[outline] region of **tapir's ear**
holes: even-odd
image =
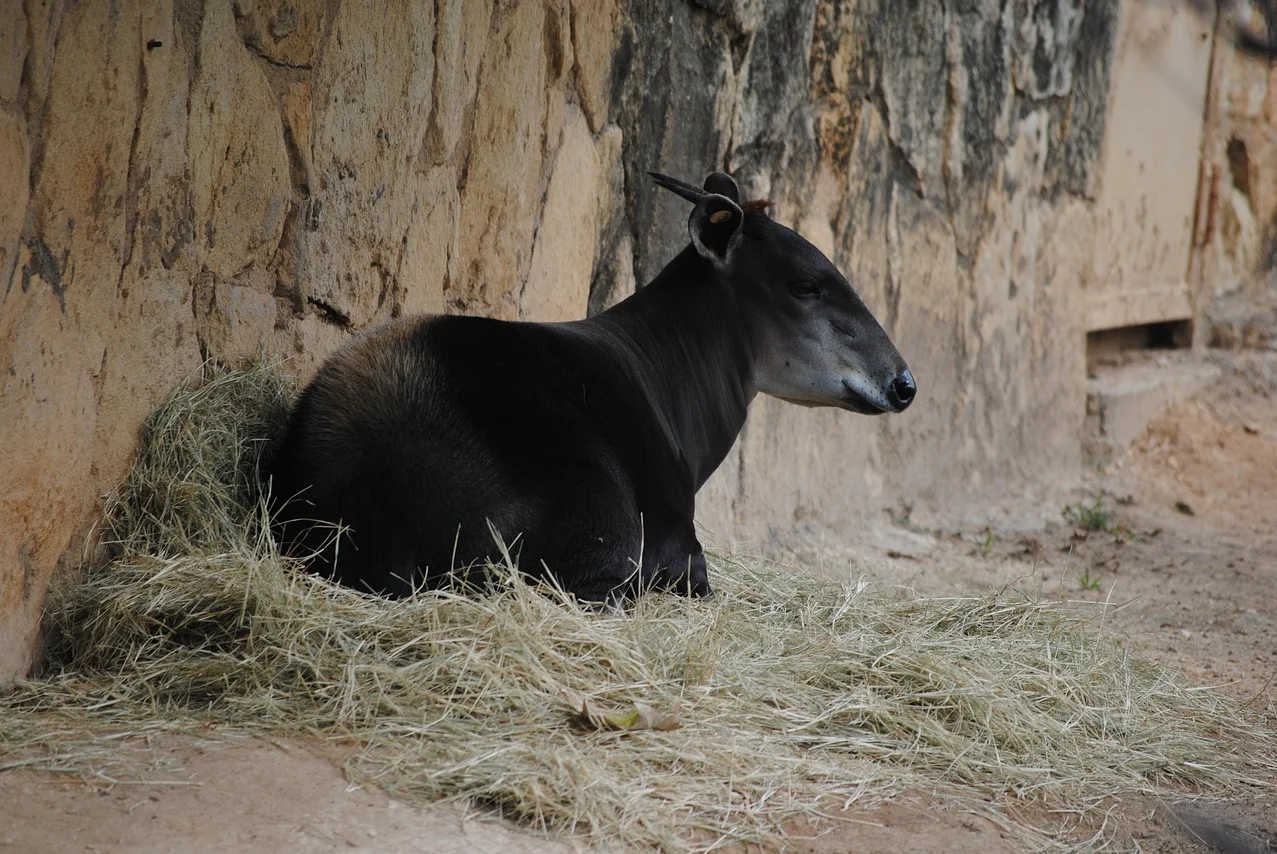
[[[726,173],[717,171],[710,174],[704,182],[704,188],[706,192],[719,194],[728,198],[739,205],[741,200],[738,186],[733,178]]]
[[[744,218],[740,206],[732,199],[718,193],[708,193],[696,205],[689,219],[689,232],[693,243],[700,254],[715,263],[726,262],[736,242]]]

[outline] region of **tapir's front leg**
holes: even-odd
[[[685,595],[704,597],[712,595],[703,549],[696,536],[691,513],[656,512],[644,515],[643,580],[645,586],[673,591]]]

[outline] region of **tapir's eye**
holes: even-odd
[[[820,286],[814,282],[809,280],[798,280],[790,282],[789,287],[791,293],[796,297],[800,299],[815,299],[820,297],[822,292]]]

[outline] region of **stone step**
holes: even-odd
[[[1153,351],[1128,355],[1121,364],[1100,365],[1092,368],[1087,381],[1087,413],[1084,437],[1084,451],[1089,463],[1098,465],[1110,462],[1121,456],[1149,425],[1175,403],[1197,394],[1222,377],[1222,368],[1207,361],[1203,354],[1185,351]]]

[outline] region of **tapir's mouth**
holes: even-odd
[[[843,384],[845,394],[840,399],[841,407],[860,414],[871,415],[878,415],[886,413],[890,410],[871,401],[853,389],[845,380]]]
[[[858,392],[849,383],[843,381],[843,394],[836,398],[829,397],[809,399],[777,395],[781,400],[804,407],[817,407],[836,406],[842,409],[866,415],[878,415],[895,411],[889,407],[877,404]]]

